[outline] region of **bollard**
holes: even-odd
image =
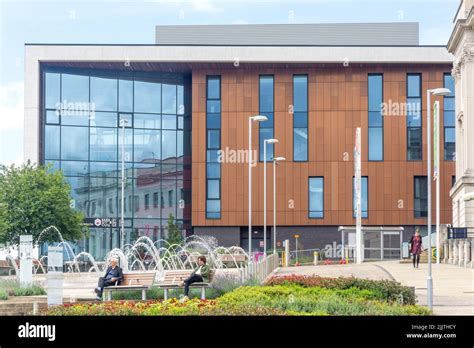
[[[314,254],[314,264],[315,266],[318,265],[319,259],[319,252],[315,251]]]

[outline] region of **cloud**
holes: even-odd
[[[190,0],[189,2],[192,7],[195,11],[211,13],[221,12],[224,10],[223,9],[217,6],[215,1],[207,0]]]
[[[153,2],[168,6],[173,6],[181,8],[185,6],[185,7],[190,6],[193,11],[199,12],[216,13],[224,11],[224,9],[217,5],[218,1],[212,0],[177,0],[172,2],[165,0],[152,0]],[[221,0],[219,3],[222,4],[225,2]],[[228,1],[231,2],[233,1]]]

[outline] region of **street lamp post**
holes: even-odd
[[[248,151],[249,151],[248,157],[249,161],[248,172],[249,173],[248,178],[249,182],[248,187],[248,225],[249,223],[248,231],[249,235],[248,246],[248,252],[249,262],[251,257],[252,251],[251,245],[252,235],[252,224],[251,199],[252,175],[251,171],[252,161],[252,121],[257,122],[267,121],[269,119],[265,116],[258,115],[249,117],[249,147]]]
[[[266,212],[267,212],[266,205],[266,192],[267,194],[266,187],[266,183],[267,179],[266,174],[266,166],[267,162],[266,157],[266,150],[267,144],[274,144],[278,142],[278,140],[276,139],[265,139],[264,142],[264,257],[266,257],[267,244],[266,241],[267,241],[266,236],[267,225]]]
[[[121,119],[120,122],[122,129],[121,164],[121,217],[120,224],[121,228],[120,237],[120,247],[123,252],[125,235],[124,226],[124,187],[126,178],[125,177],[125,167],[124,163],[125,153],[124,149],[125,145],[125,125],[129,122],[125,119]]]
[[[284,161],[287,159],[284,157],[274,157],[273,160],[273,224],[274,224],[273,228],[273,232],[274,238],[273,245],[274,253],[276,253],[276,237],[277,239],[276,230],[276,168],[277,162]]]
[[[432,181],[431,172],[431,93],[435,96],[444,96],[450,94],[450,90],[445,88],[438,88],[436,89],[428,89],[427,92],[427,175],[427,179],[428,217],[428,265],[427,288],[427,297],[428,307],[431,311],[433,308],[433,285],[432,272],[431,237],[431,227],[432,219],[431,202],[432,198],[431,189],[431,179]]]

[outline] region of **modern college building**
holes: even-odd
[[[25,158],[63,171],[72,187],[73,206],[84,213],[91,232],[79,245],[99,258],[119,244],[122,138],[126,171],[125,202],[126,243],[146,234],[155,240],[166,237],[168,215],[175,215],[186,235],[213,235],[223,245],[248,246],[248,152],[249,116],[265,115],[268,121],[252,123],[252,148],[257,161],[252,169],[253,246],[260,250],[263,244],[264,205],[263,174],[264,139],[276,138],[280,142],[267,145],[267,245],[273,241],[273,156],[286,157],[277,167],[277,243],[299,234],[300,248],[320,248],[327,244],[342,242],[339,226],[355,226],[353,178],[355,128],[362,127],[362,225],[368,226],[403,227],[406,241],[415,227],[427,225],[427,166],[426,98],[427,88],[447,87],[454,91],[451,73],[453,57],[444,46],[419,46],[418,23],[382,23],[377,24],[317,24],[194,26],[157,26],[155,45],[26,44],[25,52]],[[441,224],[453,222],[449,192],[455,179],[454,95],[449,96],[431,98],[440,102],[440,134]],[[366,245],[381,243],[377,237]],[[387,236],[387,243],[398,244]],[[127,120],[122,131],[121,120]]]

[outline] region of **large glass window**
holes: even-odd
[[[119,80],[119,110],[123,112],[132,112],[133,110],[133,81],[131,80]]]
[[[308,79],[307,75],[295,75],[293,78],[293,138],[294,142],[293,147],[293,161],[308,161],[308,85]]]
[[[60,159],[60,141],[59,137],[60,131],[60,126],[53,126],[47,125],[45,128],[45,159]]]
[[[414,179],[414,217],[417,218],[427,217],[428,213],[428,207],[427,209],[428,204],[427,197],[427,176],[415,176]]]
[[[100,128],[90,127],[90,160],[95,161],[117,161],[117,128]]]
[[[218,163],[218,152],[220,148],[221,132],[221,125],[220,121],[221,117],[221,107],[220,76],[207,76],[206,122],[207,127],[206,146],[206,219],[221,219],[221,213],[220,209],[221,205],[221,196],[220,187],[221,183],[220,170],[220,163]]]
[[[162,113],[165,114],[176,114],[177,104],[177,90],[176,85],[163,84],[162,87],[162,95],[163,99],[162,104]]]
[[[161,130],[138,129],[134,129],[134,162],[143,162],[141,161],[151,162],[149,161],[155,162],[161,158],[160,150],[161,148]],[[176,148],[175,142],[174,144],[169,144],[170,148]]]
[[[421,103],[422,101],[421,96],[422,74],[407,74],[407,82],[406,86],[407,94],[407,105],[406,109],[407,117],[406,115],[407,123],[407,160],[422,160],[422,114]]]
[[[382,113],[383,91],[383,74],[368,74],[368,102],[369,114],[368,135],[369,141],[368,145],[369,151],[369,161],[382,161],[383,159],[383,117]]]
[[[368,218],[368,177],[364,176],[362,177],[361,178],[361,217],[364,218]],[[357,205],[356,198],[356,186],[355,177],[353,177],[353,217],[356,218],[356,209]]]
[[[91,109],[98,111],[117,111],[117,79],[95,77],[91,77],[90,82],[90,87]]]
[[[444,87],[450,89],[451,93],[447,96],[444,97],[444,160],[455,160],[455,91],[454,80],[450,73],[444,73]]]
[[[89,160],[89,131],[88,127],[83,127],[61,126],[61,160]]]
[[[260,115],[268,116],[268,120],[264,122],[259,122],[259,157],[260,161],[263,161],[264,153],[265,140],[274,138],[274,76],[262,75],[259,80],[259,111]],[[266,154],[267,156],[266,160],[271,161],[274,155],[274,144],[267,144]]]
[[[56,73],[45,73],[45,107],[49,109],[59,109],[58,103],[60,103],[60,95],[61,75]]]
[[[62,81],[61,88],[62,102],[65,103],[71,102],[74,103],[89,103],[89,76],[66,74],[62,74]]]
[[[308,187],[309,185],[309,218],[324,218],[324,177],[310,177]]]
[[[190,183],[182,178],[190,178],[190,158],[183,155],[191,153],[190,77],[181,74],[171,73],[147,73],[135,71],[122,72],[109,70],[43,67],[42,86],[44,127],[42,131],[44,144],[42,158],[45,164],[54,164],[50,170],[62,170],[72,188],[71,206],[84,213],[86,219],[104,218],[114,220],[115,227],[95,228],[95,234],[79,242],[80,249],[87,251],[100,260],[113,245],[119,245],[120,237],[118,230],[120,216],[121,188],[122,130],[120,119],[127,119],[124,148],[125,170],[125,243],[132,243],[140,236],[149,233],[149,226],[166,225],[169,214],[173,214],[183,229],[190,230],[191,194],[181,195],[185,205],[179,204],[178,194],[189,189]],[[215,168],[215,157],[213,153],[209,165],[209,179],[220,181],[220,167]],[[211,181],[209,190],[212,201],[217,193],[215,182]],[[209,136],[214,147],[220,136],[213,133]],[[210,203],[211,210],[220,205],[220,201]],[[159,233],[150,233],[150,236],[164,236]],[[100,234],[100,243],[95,239]]]
[[[141,81],[134,81],[134,112],[155,113],[161,113],[161,84],[149,82]]]

